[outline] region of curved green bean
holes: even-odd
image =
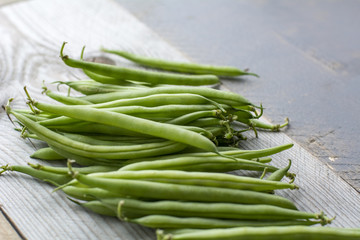
[[[81,97],[83,99],[95,103],[99,103],[111,101],[120,99],[129,98],[141,97],[150,95],[155,94],[159,94],[166,93],[164,94],[187,93],[200,95],[213,100],[221,104],[228,104],[228,101],[231,100],[231,106],[235,107],[244,106],[254,106],[251,102],[240,95],[235,93],[218,90],[212,88],[198,87],[180,86],[175,87],[157,87],[138,90],[133,91],[117,92],[99,94]]]
[[[175,125],[160,123],[144,119],[138,118],[123,114],[91,108],[75,106],[61,106],[37,102],[33,102],[34,105],[41,110],[63,115],[81,120],[100,123],[108,125],[122,128],[137,132],[171,140],[189,145],[212,152],[218,152],[216,147],[212,141],[205,137],[199,134],[179,127]]]
[[[165,70],[183,73],[198,74],[211,74],[221,76],[231,76],[229,77],[244,75],[250,75],[258,77],[258,75],[254,73],[250,73],[246,71],[241,70],[235,67],[206,65],[202,64],[181,62],[172,61],[153,58],[136,55],[125,51],[118,51],[106,49],[102,48],[101,50],[105,52],[115,54],[125,58],[129,60],[144,66]]]
[[[35,151],[30,157],[33,158],[49,161],[56,160],[65,160],[67,159],[63,156],[59,154],[49,147],[44,147],[46,148],[41,148]]]
[[[80,60],[76,60],[68,57],[62,53],[66,43],[64,42],[61,48],[60,52],[60,56],[64,63],[69,66],[76,68],[81,68],[93,72],[97,74],[116,78],[120,78],[153,84],[161,84],[184,85],[190,85],[195,86],[216,84],[219,83],[219,79],[214,75],[188,75],[168,73],[152,72],[144,70],[135,69],[127,68],[106,64],[97,63],[93,62],[88,62]]]

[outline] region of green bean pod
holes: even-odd
[[[234,189],[240,189],[256,191],[268,191],[278,189],[296,189],[298,186],[284,182],[266,180],[250,177],[238,176],[229,174],[219,173],[195,172],[188,172],[176,170],[150,170],[126,171],[123,170],[119,171],[90,174],[92,176],[105,178],[122,179],[129,179],[147,181],[180,184],[187,185],[204,186],[225,188]]]
[[[73,170],[79,172],[83,174],[87,174],[103,172],[109,172],[118,170],[118,168],[117,167],[105,166],[90,166],[86,167],[72,167]],[[29,166],[35,169],[58,174],[63,174],[65,175],[69,173],[69,168],[67,167],[57,167],[47,166],[39,164],[29,164]]]
[[[269,148],[262,149],[256,150],[247,150],[239,149],[237,148],[233,150],[223,151],[219,152],[223,155],[231,156],[233,157],[245,159],[249,159],[265,157],[281,152],[288,149],[292,147],[294,145],[291,143],[289,144],[285,144]],[[210,152],[186,152],[184,153],[172,154],[172,155],[153,158],[145,158],[140,160],[142,161],[163,160],[172,159],[182,157],[193,157],[200,158],[204,157],[204,158],[217,156],[217,154]]]
[[[100,188],[96,188],[84,186],[75,186],[69,185],[71,186],[66,186],[61,188],[62,191],[69,196],[80,200],[91,201],[100,199],[111,198],[115,198],[115,199],[119,198],[124,197],[123,195],[114,193]]]
[[[158,94],[154,94],[152,95],[133,98],[115,100],[113,101],[102,103],[90,105],[90,107],[101,108],[108,108],[124,106],[136,106],[153,107],[165,105],[194,105],[207,104],[211,104],[218,107],[222,107],[218,103],[210,99],[197,94],[187,93],[177,93],[171,94],[162,93]]]
[[[63,156],[59,154],[49,147],[44,147],[46,148],[41,148],[35,151],[30,157],[42,160],[50,161],[55,160],[66,160],[66,157]]]
[[[108,216],[116,217],[116,212],[109,208],[100,201],[98,200],[93,200],[85,202],[80,202],[69,198],[71,201],[98,214]]]
[[[104,84],[108,84],[126,86],[127,86],[132,84],[124,79],[115,78],[101,75],[95,73],[87,70],[85,69],[83,69],[83,72],[91,79],[97,82]]]
[[[319,223],[319,221],[302,221],[298,220],[286,221],[261,221],[239,220],[216,219],[212,218],[188,217],[177,217],[162,215],[151,215],[135,219],[123,219],[130,222],[139,224],[140,225],[157,229],[160,228],[178,229],[197,228],[199,231],[205,229],[212,229],[214,228],[225,229],[237,227],[253,227],[276,226],[304,225],[307,226],[314,225]],[[169,237],[170,233],[165,236]]]
[[[80,98],[95,103],[101,103],[120,99],[142,97],[147,96],[155,94],[170,94],[187,93],[200,95],[213,100],[221,104],[226,104],[230,105],[234,107],[245,106],[254,106],[251,102],[240,95],[235,93],[218,90],[212,88],[198,87],[179,86],[175,87],[157,87],[144,89],[133,91],[114,92],[110,93],[98,94],[91,96],[85,96]],[[232,104],[228,104],[230,100]]]
[[[46,95],[55,100],[61,103],[69,105],[87,105],[92,103],[90,102],[79,98],[68,96],[66,96],[58,94],[46,89],[45,92]]]
[[[64,63],[69,66],[76,68],[81,68],[93,72],[97,74],[115,78],[119,78],[131,80],[153,84],[160,84],[183,85],[190,85],[195,86],[216,84],[219,83],[218,77],[214,75],[189,75],[168,73],[152,72],[144,70],[127,68],[106,64],[92,62],[88,62],[80,60],[76,60],[68,57],[68,56],[63,54],[63,50],[66,43],[63,43],[60,52],[60,56]]]
[[[217,239],[228,240],[242,239],[251,240],[293,240],[305,240],[303,239],[312,240],[358,240],[360,237],[360,229],[356,228],[344,228],[320,227],[298,226],[266,226],[264,227],[240,227],[224,229],[216,229],[202,230],[179,234],[172,234],[164,235],[158,232],[158,240],[163,240],[219,240]]]
[[[173,200],[212,202],[226,202],[252,204],[265,204],[283,207],[283,208],[296,209],[296,207],[293,202],[285,198],[278,196],[265,193],[245,190],[231,189],[225,189],[214,187],[195,186],[175,184],[152,182],[137,180],[113,179],[95,177],[87,175],[79,174],[75,173],[74,176],[79,182],[94,187],[99,187],[117,194],[120,194],[137,198]]]
[[[150,57],[146,57],[137,55],[124,51],[119,51],[107,49],[102,48],[101,50],[108,53],[112,53],[144,66],[149,67],[170,71],[193,74],[211,74],[219,76],[226,76],[231,77],[243,75],[250,75],[258,77],[258,75],[256,74],[241,70],[235,67],[225,66],[218,66],[201,64],[193,63],[180,62],[158,59]]]
[[[185,125],[191,122],[204,117],[218,117],[221,113],[221,111],[219,110],[209,110],[205,111],[198,111],[189,113],[172,119],[166,122],[166,123],[178,125]]]
[[[205,203],[193,202],[171,201],[162,200],[160,201],[147,201],[132,199],[112,199],[108,206],[114,206],[114,203],[118,202],[117,209],[118,213],[117,216],[122,219],[124,218],[133,219],[153,215],[164,215],[178,217],[194,217],[226,219],[247,220],[258,220],[256,221],[269,220],[320,220],[322,224],[327,224],[330,220],[322,213],[317,214],[315,213],[301,211],[289,209],[269,205],[224,203]],[[104,200],[105,206],[108,201]]]
[[[213,142],[207,138],[199,134],[179,127],[175,125],[160,123],[144,119],[133,117],[128,115],[91,108],[72,106],[61,106],[37,102],[32,103],[39,109],[57,114],[61,114],[70,117],[86,121],[95,122],[112,126],[118,127],[137,132],[182,143],[212,152],[218,152],[216,147]]]
[[[134,91],[144,89],[144,87],[140,85],[136,85],[122,86],[110,84],[103,84],[93,81],[85,80],[81,80],[79,81],[75,81],[59,82],[60,84],[64,84],[78,92],[79,92],[85,95],[92,95],[108,93],[116,92],[129,91]]]
[[[287,175],[289,170],[291,166],[291,160],[289,160],[289,163],[287,167],[280,169],[272,173],[266,180],[275,181],[280,181],[284,178],[283,177]]]
[[[2,166],[3,170],[6,171],[14,171],[23,173],[38,179],[41,180],[46,181],[55,185],[62,185],[67,183],[72,180],[71,176],[67,174],[61,174],[53,173],[37,169],[35,169],[29,166],[15,165],[13,166]]]
[[[269,172],[273,172],[279,169],[278,168],[259,162],[251,160],[243,159],[239,159],[235,160],[222,157],[189,157],[184,157],[146,161],[139,159],[135,159],[132,161],[128,161],[126,166],[122,167],[120,170],[132,171],[147,170],[175,170],[205,172],[226,172],[235,170],[239,170],[264,171],[265,168],[267,168]]]

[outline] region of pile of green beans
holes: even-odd
[[[158,240],[183,239],[347,239],[357,239],[360,235],[359,230],[322,227],[310,227],[317,224],[326,225],[333,221],[322,212],[318,213],[300,211],[292,200],[277,195],[276,191],[295,190],[299,188],[294,182],[296,175],[290,172],[291,160],[283,169],[267,164],[272,161],[271,156],[291,148],[293,143],[260,150],[242,150],[237,147],[238,142],[246,139],[243,133],[252,129],[256,135],[258,130],[278,131],[289,124],[287,119],[284,124],[273,125],[259,120],[263,113],[263,108],[252,103],[241,95],[201,86],[219,83],[219,77],[230,77],[255,74],[232,67],[216,66],[172,62],[138,56],[127,52],[101,49],[105,52],[116,54],[143,66],[179,73],[168,73],[134,69],[92,62],[83,61],[84,48],[78,61],[63,54],[65,42],[60,49],[61,60],[68,66],[81,69],[91,79],[55,82],[69,87],[68,96],[51,91],[44,86],[43,93],[60,104],[51,104],[34,100],[25,88],[30,110],[14,109],[10,106],[11,98],[5,109],[8,115],[14,116],[20,125],[21,137],[44,142],[48,145],[37,150],[30,157],[42,160],[66,162],[67,166],[57,167],[42,164],[14,165],[3,165],[0,174],[6,171],[16,171],[47,182],[55,186],[55,190],[62,191],[73,202],[96,213],[156,229]],[[247,171],[256,171],[260,177],[246,176]],[[70,96],[70,88],[83,95]],[[240,175],[227,173],[235,170],[244,170]]]

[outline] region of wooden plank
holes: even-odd
[[[16,230],[16,226],[14,226],[8,221],[12,219],[8,219],[6,215],[4,215],[2,208],[1,210],[2,214],[0,214],[0,231],[1,237],[2,239],[13,240],[20,240],[21,238]]]
[[[62,41],[69,41],[65,53],[77,57],[83,44],[87,44],[86,57],[99,55],[98,48],[103,45],[112,48],[119,48],[150,56],[186,61],[185,57],[125,10],[112,1],[91,0],[73,1],[66,0],[44,1],[39,0],[19,4],[0,9],[0,32],[2,37],[0,67],[0,104],[5,104],[8,97],[15,97],[14,107],[25,107],[25,101],[22,86],[27,85],[32,96],[37,99],[46,99],[41,94],[41,87],[43,79],[49,87],[51,82],[84,77],[81,72],[64,66],[57,55]],[[87,211],[67,200],[65,195],[60,192],[51,193],[53,188],[49,185],[17,173],[5,173],[0,179],[0,201],[6,213],[18,227],[25,237],[31,239],[155,239],[153,231],[131,224],[121,222],[113,218],[100,216]],[[338,216],[332,226],[356,227],[360,220],[360,199],[358,193],[315,157],[295,143],[294,148],[275,157],[274,166],[285,166],[289,157],[294,161],[293,170],[298,176],[296,181],[301,189],[297,191],[282,191],[278,193],[293,200],[300,209],[317,212],[322,210],[330,216]],[[24,141],[13,128],[5,113],[0,112],[0,123],[2,129],[0,136],[0,164],[24,164],[28,162],[38,162],[28,157],[35,149],[28,141]],[[285,133],[269,133],[263,132],[257,140],[249,135],[249,140],[243,143],[242,147],[255,149],[293,142]],[[113,57],[119,64],[131,65],[127,62]],[[41,143],[34,143],[37,148]]]

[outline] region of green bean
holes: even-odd
[[[171,105],[169,104],[178,105],[194,105],[207,104],[211,104],[221,109],[222,107],[221,105],[210,99],[197,94],[187,93],[180,93],[170,94],[162,93],[160,94],[155,94],[147,96],[139,97],[135,98],[121,99],[113,101],[102,103],[97,104],[89,105],[89,107],[102,108],[110,108],[124,106],[135,106],[154,107],[164,105]]]
[[[360,238],[360,229],[356,228],[314,227],[304,226],[267,226],[263,227],[240,227],[225,229],[217,229],[201,230],[187,233],[163,235],[159,232],[158,239],[161,240],[204,240],[202,239],[211,240],[216,240],[220,239],[225,240],[233,240],[237,239],[256,240],[260,239],[263,240],[301,240],[305,239],[310,240],[356,240]]]
[[[83,174],[99,173],[100,172],[104,173],[105,172],[115,171],[119,169],[117,167],[105,166],[90,166],[88,167],[73,167],[72,169]],[[39,164],[30,164],[28,165],[35,169],[58,174],[63,174],[65,175],[69,173],[69,168],[67,167],[58,167],[46,166]]]
[[[62,133],[64,136],[74,140],[92,145],[102,145],[115,146],[140,144],[151,143],[157,143],[166,141],[166,140],[158,138],[144,138],[138,139],[134,138],[134,139],[129,138],[125,140],[121,141],[116,139],[108,140],[102,140],[95,137],[97,136],[91,136],[79,134],[69,133]]]
[[[219,125],[223,125],[228,122],[217,118],[211,117],[207,117],[209,118],[204,118],[198,119],[192,122],[188,123],[189,125],[194,126],[201,127],[205,127]]]
[[[91,102],[78,98],[74,97],[66,96],[58,94],[55,93],[45,88],[44,92],[45,92],[46,95],[55,100],[62,103],[69,105],[86,105],[91,104]]]
[[[69,185],[71,186],[66,186],[61,188],[62,191],[69,196],[80,200],[90,201],[105,198],[117,198],[124,197],[124,196],[120,194],[116,194],[106,190],[99,188],[95,188],[84,186],[73,186]]]
[[[82,166],[95,166],[99,165],[106,166],[118,167],[119,168],[125,165],[126,164],[121,161],[115,161],[106,159],[98,158],[90,158],[82,156],[76,155],[76,154],[65,151],[63,148],[54,146],[50,144],[48,145],[55,151],[61,155],[69,159],[74,160],[78,164]]]
[[[187,185],[204,186],[238,189],[257,191],[267,191],[279,189],[298,189],[296,185],[283,182],[266,180],[259,179],[251,177],[238,176],[229,174],[200,172],[188,172],[177,170],[151,170],[125,171],[122,169],[121,171],[107,172],[95,173],[90,176],[106,178],[125,179],[142,180],[156,182],[170,183]]]
[[[87,175],[74,173],[74,177],[81,183],[94,187],[98,187],[118,194],[122,194],[127,196],[154,199],[193,201],[214,202],[227,202],[251,204],[267,204],[292,209],[296,209],[296,206],[288,199],[278,196],[265,193],[245,190],[231,189],[225,189],[214,187],[195,186],[164,183],[152,182],[136,180],[113,179],[94,177]]]
[[[220,115],[221,114],[220,110],[209,110],[205,111],[198,111],[189,113],[172,119],[166,122],[166,123],[178,125],[185,125],[191,122],[204,117],[216,117]]]
[[[102,48],[102,51],[109,53],[115,54],[123,57],[129,60],[144,66],[165,70],[184,73],[197,74],[211,74],[221,76],[229,76],[252,75],[258,77],[257,74],[246,72],[234,67],[224,66],[216,66],[200,64],[193,63],[179,62],[165,60],[148,57],[141,56],[133,54],[123,51],[116,51]]]
[[[70,133],[75,133],[96,134],[104,134],[116,136],[142,137],[147,138],[152,137],[152,136],[136,132],[121,128],[97,123],[90,122],[86,122],[82,121],[82,122],[71,124],[59,125],[51,126],[46,126],[47,128],[52,129],[58,131]]]
[[[219,152],[223,155],[226,155],[238,158],[246,159],[250,159],[264,157],[272,155],[283,151],[288,149],[292,147],[294,145],[291,143],[289,144],[285,144],[269,148],[256,150],[246,150],[238,149],[227,151],[223,151]],[[173,154],[169,156],[164,156],[153,158],[145,158],[140,160],[142,161],[163,160],[172,159],[182,157],[194,157],[199,158],[204,157],[204,158],[217,156],[217,154],[209,152],[187,152],[185,153]]]
[[[173,104],[169,105],[157,106],[153,107],[137,106],[124,106],[109,108],[102,108],[98,110],[104,110],[108,111],[121,113],[133,116],[137,116],[146,118],[147,116],[154,117],[176,117],[181,115],[190,113],[198,111],[211,110],[216,110],[220,108],[227,110],[231,107],[225,105],[221,105],[199,104],[195,105],[195,104],[191,105]]]
[[[154,228],[169,228],[173,229],[194,228],[199,228],[198,232],[203,229],[207,229],[218,228],[226,229],[236,227],[253,227],[276,226],[287,226],[296,224],[297,225],[306,225],[306,226],[318,224],[320,221],[302,221],[298,220],[286,221],[259,221],[237,220],[231,220],[211,218],[189,217],[184,217],[184,218],[162,215],[150,215],[144,217],[133,219],[124,219],[130,222],[136,223],[143,226]]]
[[[117,100],[119,99],[141,97],[146,96],[154,94],[164,94],[187,93],[200,95],[213,100],[221,104],[227,104],[227,101],[231,100],[233,104],[230,105],[234,107],[245,106],[255,106],[241,95],[230,92],[223,91],[210,88],[200,87],[176,86],[178,87],[157,87],[138,90],[135,91],[117,92],[101,94],[97,94],[92,96],[85,96],[80,98],[95,103],[99,103]]]
[[[131,155],[135,153],[135,151],[150,150],[164,147],[175,144],[171,141],[167,141],[155,143],[138,144],[129,146],[118,146],[96,145],[92,145],[79,142],[66,137],[62,135],[52,131],[24,117],[20,115],[15,116],[25,124],[31,130],[37,134],[39,138],[40,138],[52,145],[57,146],[61,146],[64,150],[80,155],[90,157],[94,155],[94,157],[109,156],[114,156],[116,157],[118,153],[122,152],[127,153]],[[98,155],[95,153],[104,153]],[[78,153],[85,153],[83,155]]]
[[[80,135],[83,136],[87,136],[92,138],[96,140],[98,140],[110,142],[128,142],[139,143],[144,142],[142,143],[149,142],[155,142],[164,141],[164,139],[151,137],[147,138],[142,137],[126,136],[118,136],[102,134],[92,134],[88,135]],[[63,133],[64,135],[69,137],[68,134],[72,135],[76,135],[78,134],[67,133]]]
[[[126,166],[122,167],[120,170],[128,171],[149,170],[176,170],[191,171],[214,172],[225,172],[242,169],[244,170],[263,171],[266,167],[271,172],[278,170],[278,168],[264,164],[263,163],[250,160],[242,159],[237,159],[237,161],[230,159],[222,157],[193,157],[184,157],[146,161],[143,159],[134,159],[134,161],[129,161]]]
[[[76,60],[63,55],[63,50],[66,43],[63,43],[60,53],[60,57],[66,65],[76,68],[80,68],[102,75],[117,78],[121,78],[126,79],[153,84],[161,84],[184,85],[192,85],[194,86],[215,84],[219,83],[219,79],[214,75],[195,75],[197,76],[189,75],[175,74],[169,73],[151,72],[144,70],[142,70],[127,68],[105,64],[91,62],[87,62],[80,60]]]
[[[49,161],[56,160],[66,160],[66,158],[57,153],[52,149],[49,147],[44,147],[46,148],[42,148],[35,151],[30,157],[33,158]]]
[[[164,200],[158,201],[147,201],[122,198],[124,199],[112,199],[109,205],[113,207],[114,203],[118,202],[117,215],[120,219],[126,218],[133,219],[153,215],[164,215],[178,217],[194,217],[226,219],[247,220],[255,220],[260,221],[269,220],[320,220],[323,225],[330,223],[332,219],[328,219],[322,212],[318,214],[314,213],[288,209],[270,205],[223,203],[203,203],[193,202],[171,201]]]
[[[65,174],[58,174],[45,171],[32,168],[33,167],[17,165],[11,166],[6,165],[1,167],[4,170],[1,172],[8,171],[14,171],[23,173],[31,176],[38,179],[49,182],[55,185],[62,185],[67,183],[72,180],[72,176]]]
[[[97,82],[104,84],[109,84],[126,86],[130,84],[130,85],[132,84],[124,79],[115,78],[101,75],[95,73],[87,70],[85,69],[83,69],[83,72],[91,79],[96,81]]]
[[[40,114],[28,113],[24,113],[17,111],[19,110],[13,110],[16,112],[25,116],[30,119],[34,121],[39,121],[48,120],[48,118],[41,116],[38,115]]]
[[[79,80],[81,81],[77,81],[57,82],[57,83],[66,85],[72,89],[85,95],[94,95],[98,94],[115,92],[133,90],[139,90],[145,88],[143,87],[131,85],[129,86],[122,86],[110,84],[103,84],[90,80]]]
[[[288,166],[282,169],[280,169],[272,173],[266,180],[275,181],[281,181],[285,175],[286,176],[288,173],[289,168],[290,170],[291,165],[291,161],[289,158],[289,162]],[[293,178],[292,182],[294,180]],[[294,176],[293,177],[294,179]]]
[[[134,117],[128,115],[90,108],[74,106],[61,106],[37,102],[33,102],[34,106],[40,109],[57,114],[61,114],[70,117],[86,121],[101,123],[130,130],[136,132],[142,133],[182,143],[212,152],[217,152],[216,145],[207,138],[201,135],[174,125],[167,124]]]
[[[178,105],[173,104],[167,105],[153,107],[137,106],[125,106],[110,108],[102,108],[98,110],[101,110],[115,112],[148,119],[156,117],[168,118],[172,118],[180,116],[186,114],[198,111],[209,110],[216,110],[218,106],[210,105]],[[59,117],[40,121],[40,124],[44,126],[55,126],[59,125],[68,124],[80,123],[81,120],[64,116]],[[87,107],[93,107],[88,105],[87,105]],[[219,106],[222,108],[225,106]]]
[[[71,201],[96,213],[99,214],[107,216],[111,216],[116,217],[116,212],[109,208],[100,201],[98,200],[94,200],[86,202],[79,202],[69,198]]]
[[[286,127],[289,123],[289,119],[287,118],[286,118],[284,123],[280,125],[280,124],[273,125],[268,123],[263,122],[257,119],[250,119],[248,124],[249,124],[257,128],[268,129],[272,131],[278,131],[282,128]]]

